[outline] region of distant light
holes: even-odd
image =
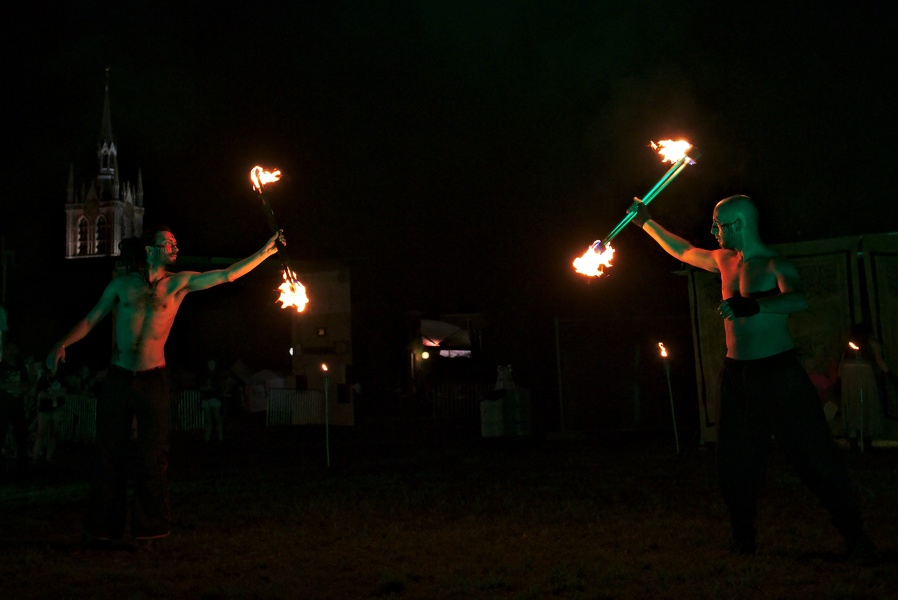
[[[431,354],[427,351],[423,351],[421,355],[422,359],[425,360],[429,359],[430,355]]]
[[[328,367],[326,363],[322,363],[321,367],[322,371],[328,372]]]
[[[289,353],[292,357],[294,354],[294,349],[295,348],[291,347],[289,349]]]

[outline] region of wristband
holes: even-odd
[[[735,317],[750,317],[760,313],[760,307],[757,300],[740,296],[734,296],[726,299],[726,301],[732,310]]]

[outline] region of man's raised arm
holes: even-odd
[[[711,272],[719,272],[719,268],[713,251],[695,247],[691,243],[667,230],[655,221],[650,215],[646,206],[642,201],[636,199],[628,211],[637,213],[631,222],[645,231],[669,254],[675,258],[692,266]]]

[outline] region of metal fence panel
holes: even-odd
[[[62,415],[58,432],[60,442],[79,441],[93,441],[96,436],[96,397],[92,394],[82,393],[80,394],[66,394],[64,407],[62,409]]]
[[[435,386],[432,393],[432,415],[434,419],[443,419],[462,418],[479,419],[480,411],[480,401],[484,399],[491,386],[483,383],[448,383]]]
[[[195,390],[174,392],[170,396],[171,423],[170,428],[171,432],[178,431],[202,430],[204,426],[204,419],[201,396],[200,392]]]

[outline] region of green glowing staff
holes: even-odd
[[[657,143],[650,142],[651,147],[663,157],[663,162],[672,162],[672,166],[668,171],[641,200],[644,204],[648,204],[676,178],[687,166],[696,162],[686,154],[694,148],[690,143],[684,140],[675,141],[671,140],[665,140]],[[594,242],[581,257],[574,260],[573,265],[578,273],[597,277],[602,275],[605,267],[609,267],[614,250],[610,245],[611,240],[617,236],[637,214],[629,211],[619,224],[605,237]]]

